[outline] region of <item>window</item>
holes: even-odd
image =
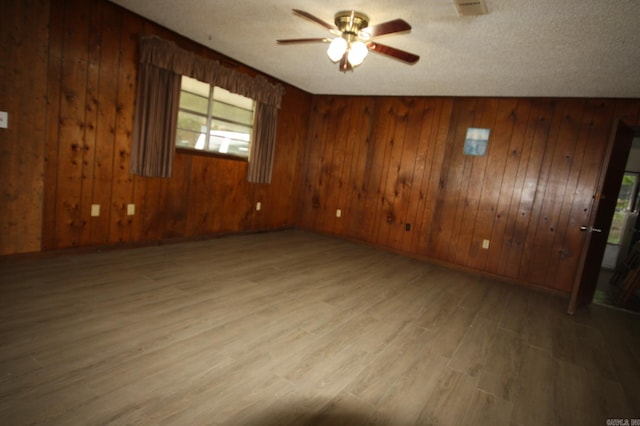
[[[240,158],[248,159],[252,136],[254,117],[254,100],[186,76],[182,76],[176,137],[176,147]]]

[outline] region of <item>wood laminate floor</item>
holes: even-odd
[[[118,424],[225,425],[371,424],[380,425],[442,424],[447,425],[604,425],[607,418],[640,418],[640,317],[598,306],[568,317],[565,299],[443,268],[357,244],[299,231],[285,231],[127,250],[0,262],[0,423],[10,425],[35,424],[86,425]]]

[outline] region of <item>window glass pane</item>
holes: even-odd
[[[176,146],[180,148],[186,148],[246,158],[248,157],[253,125],[253,116],[254,100],[233,93],[215,86],[212,92],[209,85],[194,79],[183,76],[178,116],[178,128],[176,136]],[[209,104],[211,104],[211,117],[207,119]]]
[[[208,98],[210,90],[210,84],[206,83],[200,81],[186,76],[182,76],[181,86],[181,90],[190,92]]]
[[[236,94],[230,92],[225,89],[216,86],[214,89],[214,99],[232,105],[245,109],[249,110],[253,110],[253,99],[249,98]]]
[[[195,149],[198,144],[198,142],[203,140],[205,133],[197,132],[187,130],[177,129],[177,142],[176,146],[179,148],[191,148]]]
[[[197,95],[184,91],[182,91],[180,97],[179,108],[201,113],[206,115],[208,111],[208,98]]]
[[[252,129],[248,126],[218,121],[217,121],[212,124],[211,134],[215,144],[215,148],[217,152],[243,156],[244,157],[248,156]]]
[[[212,114],[214,117],[221,118],[231,121],[248,125],[251,125],[253,122],[253,111],[241,108],[231,105],[217,101],[214,101],[212,108]]]
[[[184,111],[179,111],[178,115],[177,128],[182,129],[200,132],[206,132],[207,121],[205,116],[191,113]]]

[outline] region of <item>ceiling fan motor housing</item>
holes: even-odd
[[[334,22],[337,27],[342,33],[344,38],[346,38],[350,41],[358,36],[360,31],[368,26],[369,21],[369,17],[363,13],[355,11],[341,11],[336,13]]]

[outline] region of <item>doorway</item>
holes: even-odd
[[[630,263],[639,247],[634,245],[640,238],[639,208],[640,196],[640,173],[632,170],[640,170],[640,155],[635,155],[634,150],[640,150],[640,139],[635,137],[627,165],[627,170],[623,176],[615,210],[613,215],[604,255],[601,265],[596,291],[592,303],[629,310],[640,313],[640,296],[636,294],[632,295],[628,300],[621,300],[620,287],[627,270],[625,263]],[[638,160],[639,164],[634,164]]]
[[[580,256],[578,270],[574,283],[567,311],[572,315],[580,308],[593,302],[598,283],[598,279],[607,244],[607,239],[618,204],[617,198],[624,178],[627,164],[631,155],[634,138],[640,137],[640,128],[630,126],[619,120],[613,128],[603,162],[603,167],[593,194],[591,210],[588,222],[579,227],[585,234],[584,247]],[[640,268],[635,270],[640,274]]]

